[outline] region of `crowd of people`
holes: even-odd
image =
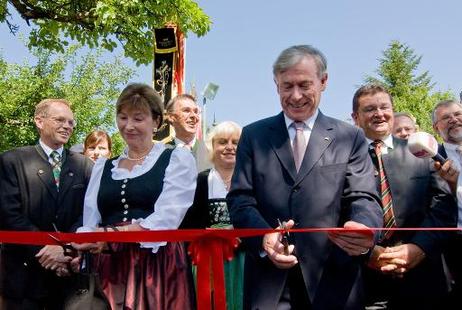
[[[81,149],[70,151],[65,148],[76,124],[70,103],[63,99],[46,99],[37,104],[34,119],[40,138],[36,145],[20,147],[0,154],[0,230],[77,232],[138,231],[181,229],[228,229],[251,228],[278,229],[264,235],[242,239],[232,260],[224,264],[227,309],[392,309],[458,309],[462,303],[462,269],[459,265],[461,234],[443,229],[462,227],[462,184],[459,179],[462,166],[462,104],[454,99],[436,103],[431,116],[435,131],[443,141],[438,152],[449,160],[440,163],[428,158],[418,158],[409,151],[406,138],[419,129],[417,120],[409,113],[394,111],[392,95],[378,83],[361,86],[352,97],[352,117],[354,125],[324,115],[319,108],[322,94],[328,84],[327,61],[321,51],[309,45],[296,45],[283,50],[273,65],[273,75],[282,110],[279,114],[255,122],[243,128],[231,121],[222,122],[211,129],[204,142],[196,136],[200,122],[200,109],[192,95],[182,94],[172,98],[166,105],[151,86],[136,83],[128,85],[117,98],[115,121],[126,147],[121,154],[113,154],[111,136],[98,129],[88,134]],[[71,282],[82,263],[82,254],[92,255],[92,264],[110,309],[196,309],[195,271],[184,242],[146,242],[132,243],[96,242],[41,246],[2,244],[0,256],[0,309],[63,309],[72,287]],[[154,141],[154,135],[165,121],[174,128],[175,137],[165,142]],[[342,228],[325,232],[287,233],[291,228]]]

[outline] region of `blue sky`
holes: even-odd
[[[233,120],[242,125],[278,113],[280,107],[271,72],[274,60],[283,49],[294,44],[313,44],[327,56],[329,77],[328,86],[323,95],[320,108],[326,114],[346,121],[351,111],[351,98],[357,86],[361,84],[365,75],[374,73],[382,52],[392,40],[399,40],[407,44],[423,57],[420,68],[429,71],[436,85],[435,90],[451,90],[457,95],[462,88],[461,74],[462,41],[460,19],[462,5],[460,1],[395,0],[383,1],[360,0],[340,1],[312,1],[304,0],[270,1],[256,0],[212,1],[197,1],[213,21],[212,29],[206,36],[199,38],[190,33],[186,45],[186,89],[194,82],[199,92],[209,82],[219,83],[220,88],[214,101],[207,104],[207,119],[211,120],[215,114],[217,121]],[[9,34],[5,25],[0,25],[0,46],[6,59],[11,62],[21,62],[29,55],[18,39]],[[151,82],[151,66],[136,67],[138,75],[133,81]],[[27,26],[21,25],[21,30],[26,32]],[[135,67],[128,59],[130,65]]]

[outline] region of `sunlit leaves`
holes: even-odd
[[[62,52],[70,40],[74,40],[91,48],[99,46],[110,51],[119,45],[123,47],[126,56],[131,58],[138,64],[146,64],[152,61],[153,55],[153,48],[152,29],[164,27],[168,23],[175,23],[184,33],[193,32],[200,37],[209,31],[211,23],[209,18],[193,0],[165,0],[159,1],[145,0],[38,0],[33,2],[34,7],[30,6],[30,1],[15,0],[10,2],[20,12],[22,17],[29,21],[33,26],[29,40],[29,47],[42,47],[50,50]],[[1,16],[6,14],[8,7],[5,0],[0,0],[0,22],[6,20]]]

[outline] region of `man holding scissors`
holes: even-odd
[[[323,115],[318,109],[322,93],[327,85],[327,64],[323,54],[312,46],[302,45],[288,48],[281,53],[273,67],[274,79],[283,111],[278,115],[258,121],[244,128],[237,150],[236,165],[228,198],[233,225],[237,228],[317,228],[340,227],[366,230],[362,231],[344,231],[284,234],[277,232],[267,234],[262,237],[243,239],[248,252],[246,258],[244,288],[245,309],[362,309],[361,264],[374,243],[374,234],[367,227],[382,227],[382,213],[374,184],[373,167],[369,158],[364,136],[361,130],[345,123]]]

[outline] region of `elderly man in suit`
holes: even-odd
[[[166,108],[168,122],[171,124],[175,131],[175,137],[170,141],[165,142],[173,146],[186,147],[191,149],[192,153],[196,160],[197,168],[199,172],[212,167],[206,146],[204,142],[195,138],[200,124],[200,109],[196,102],[194,97],[188,94],[182,94],[174,97],[167,103]]]
[[[456,197],[458,208],[457,227],[462,229],[462,183],[460,171],[462,171],[462,104],[455,100],[444,100],[437,103],[433,109],[432,116],[433,127],[443,140],[443,144],[439,147],[439,153],[448,160],[441,168],[440,173],[450,184]],[[450,241],[445,249],[444,255],[453,283],[450,300],[452,304],[447,306],[451,309],[459,309],[462,303],[462,255],[460,250],[462,246],[462,230],[452,234]]]
[[[449,237],[446,233],[438,231],[426,231],[425,228],[448,227],[455,225],[456,206],[448,186],[437,174],[431,159],[420,159],[411,154],[407,146],[407,141],[391,136],[394,121],[392,97],[381,85],[369,84],[358,89],[353,98],[353,111],[352,116],[357,126],[362,128],[370,145],[370,152],[372,161],[376,167],[376,181],[382,200],[385,228],[405,227],[422,228],[418,231],[400,231],[384,230],[379,243],[373,248],[365,273],[365,286],[367,290],[368,309],[438,309],[447,294],[447,287],[441,259],[442,243]]]
[[[19,148],[3,153],[0,158],[0,221],[2,230],[31,231],[54,231],[71,232],[80,226],[85,191],[90,177],[92,165],[91,161],[82,155],[64,149],[63,145],[68,142],[75,125],[74,116],[67,101],[60,99],[45,99],[36,106],[34,120],[40,136],[38,144]],[[0,287],[2,298],[2,309],[62,309],[65,288],[69,287],[68,277],[58,277],[57,273],[65,276],[67,272],[67,263],[71,259],[60,245],[48,245],[43,247],[3,244],[1,251]]]
[[[245,269],[245,309],[362,309],[361,297],[362,287],[360,266],[374,242],[374,232],[366,233],[368,227],[382,226],[382,216],[373,180],[373,167],[368,157],[367,146],[362,131],[348,124],[323,115],[318,108],[322,94],[327,84],[326,59],[320,51],[308,45],[291,46],[281,53],[273,66],[274,79],[280,99],[282,110],[278,115],[261,120],[247,126],[243,130],[237,151],[236,165],[228,198],[233,225],[237,228],[278,228],[281,220],[286,228],[339,227],[364,229],[364,231],[355,231],[323,233],[295,233],[290,235],[287,245],[279,232],[266,234],[262,237],[244,239],[247,250]]]

